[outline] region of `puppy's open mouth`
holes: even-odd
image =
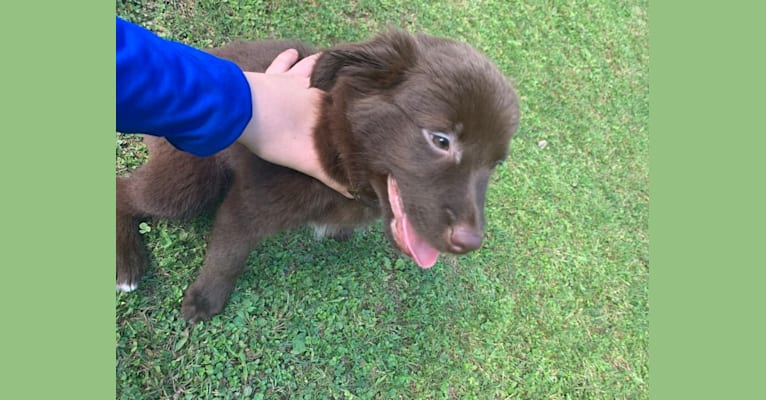
[[[433,266],[439,257],[439,251],[422,238],[418,234],[413,227],[404,209],[399,190],[396,180],[390,175],[388,175],[387,184],[388,197],[394,216],[390,224],[391,232],[393,237],[400,249],[408,255],[422,268],[429,268]]]

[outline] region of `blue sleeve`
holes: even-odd
[[[143,28],[117,17],[116,26],[116,130],[125,133],[142,133],[166,137],[176,148],[200,156],[208,156],[226,148],[238,138],[252,116],[252,101],[249,85],[243,73],[236,64],[183,44],[166,40]]]

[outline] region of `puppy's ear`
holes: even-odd
[[[323,52],[316,64],[312,76],[312,86],[328,91],[343,77],[351,77],[348,83],[358,90],[365,92],[371,90],[388,88],[400,82],[405,71],[416,63],[417,52],[415,39],[407,32],[396,29],[390,29],[389,31],[363,43],[342,45]]]

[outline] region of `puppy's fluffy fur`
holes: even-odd
[[[461,254],[480,247],[484,224],[483,210],[488,181],[495,166],[507,157],[510,139],[517,128],[519,116],[517,97],[511,85],[488,59],[467,44],[441,38],[392,30],[367,42],[343,45],[324,51],[316,63],[311,84],[326,91],[314,137],[323,165],[333,178],[348,184],[356,198],[348,199],[306,175],[263,161],[238,143],[211,157],[201,158],[178,151],[162,138],[146,137],[150,160],[128,177],[117,177],[117,285],[123,288],[134,288],[148,265],[148,255],[137,229],[139,217],[186,218],[208,210],[217,210],[203,271],[183,296],[182,315],[189,321],[205,320],[221,312],[250,253],[261,239],[282,230],[313,224],[341,236],[380,217],[393,244],[423,268],[432,266],[441,252]],[[299,42],[279,41],[237,42],[209,52],[236,62],[243,70],[263,71],[278,53],[288,48],[297,48],[304,57],[313,51]]]

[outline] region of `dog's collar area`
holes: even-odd
[[[352,187],[348,189],[349,194],[351,194],[354,200],[359,201],[365,205],[369,207],[378,207],[377,197],[372,196],[368,193],[364,193],[360,188]]]
[[[354,200],[361,202],[365,206],[373,208],[378,207],[378,199],[376,193],[368,183],[365,175],[361,174],[362,168],[354,168],[352,163],[346,170],[349,183],[348,193],[352,196]]]

